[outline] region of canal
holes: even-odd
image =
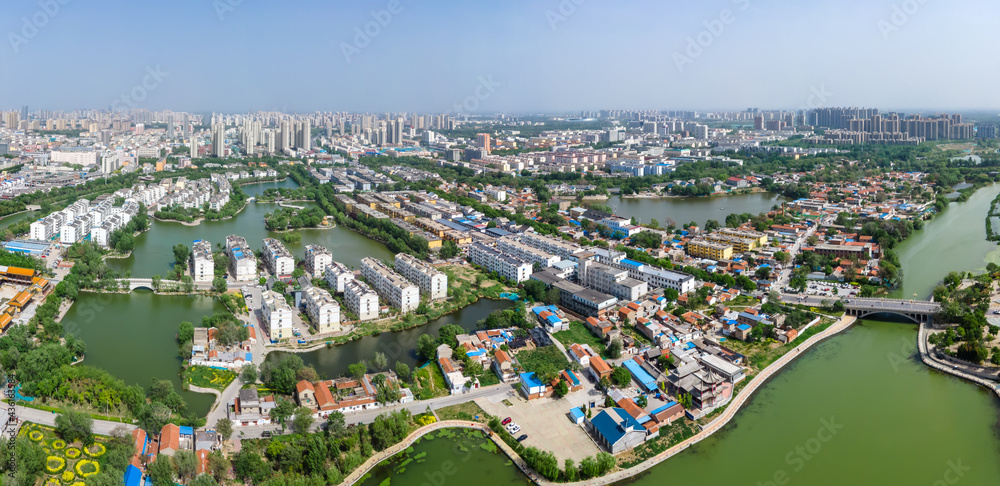
[[[960,478],[961,484],[1000,484],[1000,426],[997,395],[969,383],[933,370],[920,362],[915,343],[916,326],[912,323],[863,320],[850,329],[812,348],[765,385],[723,430],[630,481],[637,485],[684,484],[728,484],[755,485],[798,484],[814,486],[909,484],[956,484],[952,467],[967,468]],[[982,189],[965,203],[956,203],[897,248],[905,274],[900,295],[926,297],[950,270],[973,271],[984,268],[988,261],[1000,261],[997,245],[985,241],[984,221],[990,202],[1000,190],[1000,185]],[[517,471],[504,457],[474,450],[472,461],[479,467]],[[426,462],[439,464],[455,455],[449,449],[434,443]],[[471,472],[464,479],[498,486],[510,482],[497,473],[480,477]],[[390,478],[395,484],[415,484],[425,480],[408,469]],[[372,478],[387,477],[383,471]],[[658,217],[654,213],[638,219]]]
[[[175,222],[152,221],[151,228],[135,239],[135,249],[129,258],[107,260],[108,266],[121,272],[130,271],[132,277],[148,277],[167,274],[171,269],[174,258],[172,248],[179,242],[191,247],[194,240],[209,240],[218,251],[218,244],[224,244],[226,236],[235,234],[245,237],[253,249],[262,248],[264,238],[280,238],[281,234],[267,231],[264,225],[265,215],[279,208],[277,204],[251,203],[236,217],[221,221],[202,221],[197,227]],[[343,227],[338,227],[331,229],[305,229],[298,231],[302,236],[300,243],[285,243],[286,247],[298,258],[303,259],[306,245],[317,244],[329,248],[336,260],[356,268],[360,268],[360,259],[369,256],[392,262],[394,255],[384,245]],[[290,179],[280,183],[263,183],[243,186],[248,195],[259,194],[271,187],[295,187],[295,182]],[[316,206],[311,202],[297,202],[292,204],[298,206]]]
[[[37,211],[25,211],[17,214],[10,215],[0,219],[0,229],[4,229],[10,226],[25,221],[38,219],[41,213]]]
[[[216,299],[202,296],[170,296],[156,295],[146,290],[137,290],[127,294],[107,294],[81,293],[62,321],[66,333],[71,333],[83,339],[88,348],[83,364],[103,369],[129,385],[138,384],[147,388],[153,378],[171,381],[193,411],[202,416],[207,414],[214,400],[214,395],[182,391],[179,373],[181,365],[176,338],[179,324],[185,320],[199,326],[203,316],[226,311],[224,306]]]
[[[788,199],[771,193],[750,193],[722,197],[666,198],[626,198],[616,195],[611,197],[606,204],[615,210],[615,214],[624,217],[635,217],[639,222],[648,224],[652,219],[656,219],[662,227],[666,227],[672,222],[678,227],[694,221],[700,226],[704,226],[709,219],[715,220],[724,225],[726,216],[732,213],[749,213],[753,215],[770,211],[775,205],[779,206]]]
[[[416,355],[416,344],[420,335],[427,334],[437,337],[438,332],[444,325],[455,324],[469,331],[477,331],[477,323],[495,311],[514,307],[514,303],[507,300],[496,301],[487,299],[480,299],[476,303],[415,328],[397,332],[388,332],[375,336],[367,336],[341,345],[298,354],[307,366],[313,366],[321,377],[332,379],[347,374],[348,366],[363,360],[371,361],[376,352],[383,352],[391,369],[397,361],[410,365],[411,369],[424,363]],[[265,360],[270,361],[280,359],[286,352],[270,352]]]

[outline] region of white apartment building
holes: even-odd
[[[72,244],[82,240],[86,236],[91,232],[91,218],[88,216],[83,216],[70,223],[63,225],[60,231],[60,242],[64,244]]]
[[[61,212],[55,212],[44,218],[30,224],[30,238],[34,240],[46,241],[56,236],[59,232],[62,226],[64,219],[64,214]]]
[[[532,264],[518,258],[477,242],[468,247],[469,258],[473,263],[482,267],[488,272],[494,272],[512,281],[519,283],[528,280],[533,270]]]
[[[517,235],[521,242],[539,249],[547,253],[553,254],[563,259],[571,260],[577,254],[585,251],[583,247],[574,243],[570,243],[561,239],[538,234],[531,232],[523,233]]]
[[[313,277],[322,278],[326,275],[326,269],[333,261],[331,252],[325,247],[318,245],[308,245],[305,249],[305,268]]]
[[[345,285],[345,302],[349,310],[357,316],[360,321],[365,321],[378,318],[379,314],[379,307],[378,296],[374,290],[363,282],[355,280],[350,280]]]
[[[195,282],[211,282],[214,278],[214,263],[211,243],[206,240],[196,240],[193,244],[192,253],[190,259],[190,269],[192,277]]]
[[[316,287],[308,287],[303,293],[303,302],[305,306],[307,314],[315,327],[317,334],[337,332],[341,330],[340,323],[341,319],[340,312],[340,305],[326,290]]]
[[[275,239],[269,238],[263,239],[263,255],[265,264],[270,272],[278,278],[290,276],[293,270],[295,265],[293,256],[281,242]]]
[[[366,256],[361,262],[363,276],[389,304],[400,309],[403,313],[416,310],[420,302],[418,287],[407,280],[379,260]]]
[[[448,282],[447,275],[437,270],[432,266],[408,254],[400,253],[395,255],[395,268],[403,277],[417,285],[421,292],[431,300],[438,299],[442,299],[447,297]]]
[[[334,261],[332,261],[327,267],[324,274],[324,278],[331,288],[335,289],[335,293],[345,293],[345,285],[349,282],[354,280],[354,274],[352,270],[342,263]]]
[[[630,277],[627,270],[617,268],[591,260],[581,260],[580,279],[582,285],[600,292],[612,295],[619,299],[633,301],[648,293],[648,283]]]
[[[264,302],[262,308],[262,312],[264,320],[264,324],[272,340],[278,340],[293,337],[292,331],[293,325],[292,320],[293,312],[292,308],[288,305],[283,296],[272,291],[266,291],[263,295]]]
[[[237,281],[251,281],[257,279],[257,260],[245,238],[237,235],[229,235],[226,240],[226,250],[229,261],[229,270],[233,277]]]
[[[497,248],[501,251],[533,264],[537,263],[543,268],[549,267],[560,261],[560,257],[549,253],[524,243],[518,242],[511,236],[506,236],[497,240]]]

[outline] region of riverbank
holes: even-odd
[[[955,365],[945,363],[934,356],[931,352],[931,347],[928,340],[930,335],[927,323],[920,323],[918,333],[918,349],[922,362],[928,366],[942,372],[962,379],[984,387],[994,392],[1000,399],[1000,386],[995,382],[965,371],[960,369]]]
[[[575,486],[599,486],[630,479],[678,454],[719,431],[732,420],[758,390],[772,378],[781,372],[786,365],[792,362],[813,346],[851,327],[857,320],[851,316],[843,316],[840,320],[805,341],[776,360],[754,377],[742,389],[720,415],[703,427],[699,433],[636,465],[604,476],[583,481],[568,483],[553,482],[541,477],[534,471],[526,468],[522,459],[496,436],[490,433],[491,439],[501,447],[522,470],[532,482],[540,486],[568,485]],[[369,459],[357,472],[364,470],[358,474],[351,474],[342,484],[350,486],[360,479],[378,463],[394,455],[394,454],[381,454]],[[409,446],[417,437],[437,429],[428,426],[415,432],[406,440],[406,446],[395,447],[386,450],[402,450]],[[481,424],[476,424],[480,427],[486,427]]]

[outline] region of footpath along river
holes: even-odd
[[[820,486],[922,484],[1000,484],[1000,431],[997,395],[971,384],[933,370],[920,363],[916,348],[916,324],[862,319],[852,328],[808,350],[760,390],[725,429],[627,482],[639,485],[683,484],[772,486],[780,484]],[[1000,191],[1000,185],[982,189],[965,203],[956,203],[897,249],[904,268],[904,284],[898,295],[926,297],[949,270],[975,271],[1000,258],[996,245],[985,241],[984,219],[990,202]],[[480,475],[480,469],[518,471],[503,454],[471,448],[472,460],[458,462],[451,441],[439,439],[417,446],[414,452],[428,452],[425,464],[438,464],[450,460],[458,466],[448,480],[489,486],[511,483],[505,474]],[[391,465],[378,471],[363,485],[372,486],[389,477],[394,484],[419,484],[428,480],[421,474],[438,470],[410,467],[395,475]]]

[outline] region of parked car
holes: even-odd
[[[512,430],[510,430],[511,435],[516,434],[521,431],[521,428],[519,426],[515,426]]]
[[[528,435],[526,434],[522,434],[521,436],[517,437],[516,441],[521,442],[528,438]]]
[[[273,434],[269,431],[263,431],[261,434],[262,438],[270,438],[272,435]]]
[[[512,417],[508,417],[504,419],[503,418],[502,425],[506,426],[508,424],[512,421]]]

